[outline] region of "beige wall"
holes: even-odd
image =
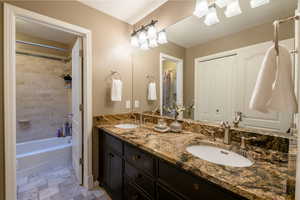
[[[9,1],[11,4],[48,16],[73,24],[78,25],[91,30],[92,34],[93,60],[93,114],[96,115],[112,113],[128,112],[129,110],[125,108],[125,100],[130,100],[132,95],[131,92],[131,58],[130,53],[131,47],[129,42],[131,26],[114,18],[82,4],[76,1],[52,1],[43,0],[39,1]],[[111,69],[119,70],[122,75],[122,78],[124,82],[123,101],[115,103],[110,103],[108,96],[109,92],[108,90],[109,84],[107,80]]]
[[[4,125],[3,120],[4,116],[3,103],[3,81],[0,81],[0,200],[4,200],[5,191],[4,184],[5,181],[4,176],[5,178],[4,167]],[[3,80],[3,3],[0,3],[0,80]]]
[[[152,19],[154,20],[158,20],[157,26],[158,30],[160,30],[166,28],[171,25],[187,17],[191,16],[194,10],[195,4],[195,0],[170,0],[158,8],[134,25],[135,28],[137,28],[144,24],[145,24],[149,23]]]
[[[260,25],[231,35],[220,38],[216,40],[212,41],[186,49],[186,53],[185,57],[186,63],[184,67],[184,103],[188,104],[193,101],[194,97],[194,59],[196,58],[231,50],[268,41],[271,41],[273,38],[273,27],[271,22],[266,24]],[[281,40],[290,38],[294,37],[294,27],[292,23],[281,24],[280,31],[280,38]]]
[[[125,100],[131,100],[132,96],[132,72],[131,51],[131,47],[129,42],[130,34],[132,30],[132,26],[96,10],[88,7],[76,1],[51,1],[41,0],[39,1],[10,1],[8,2],[14,5],[29,10],[86,28],[92,30],[93,76],[93,115],[98,115],[102,114],[127,112],[132,110],[125,108]],[[123,92],[123,102],[111,103],[107,97],[109,93],[108,88],[109,86],[108,79],[111,69],[118,70],[122,76],[124,89]],[[4,156],[3,151],[0,151],[0,200],[4,197]],[[93,157],[93,172],[97,179],[97,170],[98,154],[97,156],[98,141],[95,137],[93,141],[94,152]],[[3,141],[3,98],[0,98],[1,107],[0,118],[0,126],[1,130],[0,143],[0,148],[4,148]],[[1,3],[0,18],[0,36],[2,37],[3,27],[2,23],[3,17],[3,12],[2,5]],[[0,74],[2,77],[3,64],[0,63]],[[0,93],[3,92],[2,80],[0,83]],[[4,60],[2,59],[3,53],[0,52],[0,62]],[[2,42],[4,40],[0,40],[1,47],[3,47]]]
[[[137,100],[140,101],[140,108],[134,108],[135,111],[148,111],[152,110],[159,105],[159,77],[160,57],[160,53],[164,53],[184,60],[185,53],[185,49],[175,44],[169,42],[169,43],[160,46],[146,51],[136,49],[133,54],[133,101]],[[158,101],[147,101],[147,95],[149,79],[146,78],[146,75],[150,75],[155,77]]]

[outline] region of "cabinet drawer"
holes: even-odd
[[[170,164],[160,160],[159,163],[158,176],[161,181],[165,184],[172,188],[173,190],[177,191],[182,194],[186,197],[191,200],[197,199],[201,200],[212,199],[217,199],[236,200],[245,199],[241,197],[216,185],[198,177],[193,176],[182,171],[171,165]]]
[[[144,174],[140,172],[135,168],[129,164],[130,163],[125,162],[125,171],[126,181],[130,182],[128,183],[133,183],[137,185],[145,192],[150,196],[153,198],[155,197],[155,186],[154,181],[153,181],[148,177]]]
[[[155,163],[154,157],[151,156],[151,155],[144,152],[130,145],[126,144],[125,147],[125,159],[129,162],[135,167],[142,170],[152,176],[154,176],[154,161]]]
[[[129,184],[125,181],[124,190],[124,200],[150,200],[150,198],[149,198],[141,191],[135,187],[133,185]]]
[[[182,198],[178,196],[173,192],[168,190],[161,186],[158,186],[157,189],[157,200],[183,200]]]
[[[123,155],[122,145],[122,141],[108,134],[105,134],[104,137],[104,139],[106,147],[110,148],[111,149],[115,152],[121,155]]]

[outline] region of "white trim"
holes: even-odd
[[[299,126],[300,128],[300,123],[299,110],[297,114],[295,114],[295,119],[297,130],[296,132],[298,133],[297,146],[298,147],[297,151],[296,170],[296,186],[295,190],[296,194],[295,193],[296,198],[294,199],[300,199],[300,147],[300,139],[299,135],[300,131]],[[295,64],[296,78],[297,76],[296,83],[296,90],[298,102],[298,109],[299,109],[300,101],[300,68],[300,55],[298,52],[295,57]],[[300,24],[299,20],[296,20],[295,25],[295,49],[298,49],[299,51],[300,45]],[[300,0],[298,2],[298,10],[295,11],[296,15],[300,16]]]
[[[177,98],[176,100],[178,105],[183,105],[183,60],[179,58],[162,53],[160,53],[160,66],[159,70],[160,76],[159,74],[160,80],[160,113],[162,116],[163,112],[162,114],[163,97],[162,99],[163,93],[163,74],[162,76],[163,68],[163,61],[166,60],[170,60],[175,62],[176,64],[176,69],[177,75],[176,73],[177,83]],[[181,117],[183,116],[178,116]]]
[[[16,106],[15,63],[15,28],[16,24],[15,22],[16,18],[21,18],[38,23],[83,37],[83,42],[84,58],[83,69],[84,121],[84,128],[83,132],[84,138],[84,146],[83,150],[84,164],[84,186],[89,189],[93,188],[92,173],[92,92],[92,42],[91,40],[92,36],[90,30],[39,14],[4,3],[4,84],[4,103],[5,147],[5,200],[16,200],[16,119]]]

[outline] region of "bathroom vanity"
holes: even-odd
[[[111,194],[113,200],[125,199],[126,200],[149,200],[153,199],[164,200],[203,199],[203,200],[212,199],[220,199],[233,200],[246,199],[215,184],[200,177],[197,177],[175,165],[153,154],[151,154],[136,146],[118,138],[105,131],[100,129],[101,141],[100,139],[102,149],[101,150],[103,159],[101,163],[103,172],[103,185],[107,191]]]
[[[293,199],[294,191],[294,183],[295,171],[291,170],[288,165],[288,154],[275,153],[269,154],[264,150],[246,145],[247,149],[240,149],[241,142],[233,142],[229,145],[223,143],[223,137],[221,139],[216,131],[216,140],[211,140],[210,136],[206,135],[203,131],[197,132],[192,132],[186,129],[180,133],[161,133],[153,131],[154,124],[150,123],[144,124],[140,127],[132,129],[126,129],[118,128],[110,122],[107,124],[97,125],[97,129],[99,138],[99,181],[111,196],[113,200],[127,199],[170,200],[218,199],[235,200],[241,199],[262,200],[275,200],[273,199],[286,200]],[[204,159],[201,159],[188,152],[187,147],[200,144],[204,144],[235,152],[248,158],[254,163],[249,166],[245,167],[236,167],[212,163]],[[278,143],[283,143],[289,139],[278,141]],[[240,133],[234,131],[235,137]]]

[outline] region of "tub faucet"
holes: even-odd
[[[231,139],[230,126],[228,121],[224,122],[223,120],[220,125],[222,126],[220,127],[224,129],[224,136],[223,143],[229,145],[227,144],[231,144]]]

